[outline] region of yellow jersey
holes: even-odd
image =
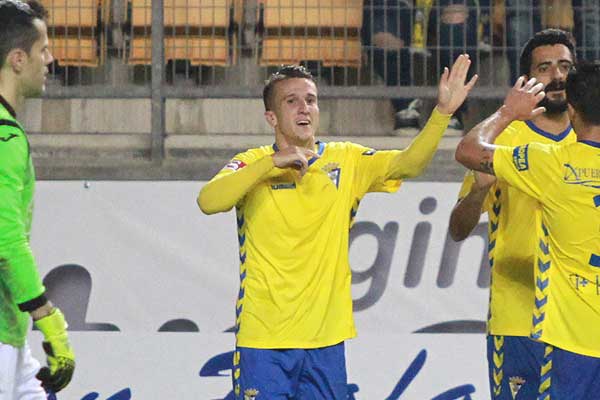
[[[503,181],[536,199],[541,206],[541,222],[536,247],[535,278],[535,295],[533,309],[531,337],[569,351],[593,357],[600,357],[600,142],[580,141],[569,145],[559,146],[534,143],[516,147],[497,147],[494,156],[494,169],[499,180]]]
[[[240,290],[236,308],[236,334],[238,346],[256,348],[317,348],[336,344],[356,335],[352,312],[351,273],[348,257],[349,231],[360,200],[366,193],[375,191],[392,192],[399,188],[400,180],[386,180],[390,162],[400,151],[377,151],[351,143],[317,143],[319,158],[311,158],[307,172],[301,180],[298,173],[291,169],[273,168],[266,177],[254,185],[236,205],[240,263]],[[212,180],[238,171],[273,154],[277,149],[275,145],[252,149],[237,155]]]
[[[498,181],[490,188],[481,211],[488,213],[488,253],[491,270],[490,297],[488,320],[488,333],[494,335],[529,336],[531,324],[531,308],[534,301],[534,283],[533,272],[536,244],[536,230],[540,218],[537,201],[516,188],[509,186],[506,182]],[[539,128],[532,121],[513,121],[497,138],[494,144],[514,147],[532,142],[569,144],[576,141],[576,136],[570,126],[560,134],[554,135]],[[473,172],[468,172],[461,188],[459,198],[463,198],[469,193],[474,182]]]

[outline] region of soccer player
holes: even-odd
[[[488,320],[487,355],[491,398],[495,400],[506,400],[535,398],[539,385],[539,370],[544,354],[544,345],[530,339],[531,307],[535,299],[533,272],[536,247],[536,228],[540,217],[536,200],[504,182],[497,182],[493,176],[472,170],[466,176],[460,191],[459,200],[451,213],[449,230],[453,239],[458,241],[466,238],[476,225],[482,212],[488,212],[489,256],[491,271],[490,302]],[[565,87],[567,74],[575,59],[575,50],[569,33],[556,29],[547,29],[536,34],[525,44],[520,59],[520,68],[523,75],[534,78],[545,85],[546,96],[540,103],[547,111],[530,120],[513,122],[496,138],[495,145],[518,146],[533,142],[553,144],[567,144],[577,141],[568,117]]]
[[[597,398],[600,389],[600,63],[588,64],[583,63],[569,72],[566,84],[569,117],[577,136],[577,142],[566,145],[533,143],[517,146],[489,145],[512,121],[533,119],[545,110],[537,105],[544,95],[542,83],[537,83],[534,77],[526,83],[524,77],[519,78],[499,110],[474,128],[463,139],[456,150],[456,159],[468,168],[495,175],[498,179],[536,199],[541,209],[540,227],[538,231],[535,267],[535,298],[529,307],[532,314],[530,337],[545,344],[543,359],[539,374],[538,400],[554,399],[587,400]],[[524,208],[521,213],[532,212]]]
[[[236,350],[234,354],[233,385],[236,399],[253,398],[257,393],[264,399],[345,399],[347,395],[344,341],[356,335],[352,312],[351,275],[348,259],[349,230],[360,200],[367,192],[395,192],[402,180],[419,175],[431,159],[453,112],[460,106],[475,83],[476,77],[465,83],[470,61],[467,55],[460,55],[451,70],[445,69],[439,85],[438,103],[425,127],[406,150],[378,151],[351,143],[316,141],[315,136],[319,126],[318,90],[312,76],[301,66],[285,66],[271,76],[264,89],[265,118],[275,133],[275,143],[238,154],[200,191],[198,203],[203,212],[210,214],[227,211],[236,206],[240,260],[240,288],[236,311]]]
[[[40,95],[44,90],[48,65],[54,60],[48,48],[47,28],[44,19],[47,13],[37,1],[26,3],[16,0],[0,0],[0,270],[0,399],[46,400],[45,389],[50,392],[58,392],[70,382],[74,369],[74,357],[66,332],[67,325],[62,313],[48,301],[29,244],[35,177],[28,141],[24,129],[17,120],[16,110],[21,110],[26,98]],[[31,355],[26,339],[30,316],[45,338],[43,346],[47,356],[48,367],[40,369],[40,365]]]

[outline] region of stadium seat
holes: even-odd
[[[189,60],[191,65],[201,65],[224,66],[229,65],[229,40],[225,37],[219,37],[177,36],[165,38],[165,60],[177,60],[185,59]],[[130,43],[129,63],[139,65],[144,64],[148,65],[151,64],[151,38],[147,37],[139,37],[133,39]]]
[[[103,61],[105,49],[104,38],[98,25],[98,16],[100,11],[100,27],[106,22],[108,14],[108,0],[43,0],[42,3],[49,13],[48,25],[50,49],[59,65],[64,66],[78,66],[93,67],[97,66]]]
[[[360,30],[362,26],[363,12],[363,0],[260,0],[263,31],[259,61],[261,65],[278,65],[284,63],[297,63],[301,61],[320,61],[326,66],[360,67],[362,58],[361,49]]]
[[[180,59],[189,60],[192,65],[228,66],[234,58],[235,50],[230,56],[230,49],[235,40],[230,40],[229,33],[232,0],[164,0],[165,53],[166,60],[176,60]],[[131,34],[128,59],[128,64],[151,64],[151,23],[152,13],[150,0],[131,0]]]
[[[321,60],[324,66],[335,66],[360,67],[361,61],[361,41],[357,38],[335,38],[307,37],[302,36],[290,37],[277,36],[275,37],[263,37],[261,65],[297,64],[305,60]]]
[[[363,11],[363,0],[262,0],[263,11],[263,24],[266,29],[293,27],[320,28],[332,28],[360,29],[362,25]]]
[[[54,57],[61,66],[76,66],[95,67],[99,65],[100,61],[99,55],[102,49],[99,49],[97,41],[93,38],[87,37],[59,37],[49,38],[49,46]]]

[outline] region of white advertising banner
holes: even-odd
[[[211,216],[202,215],[195,201],[201,182],[38,182],[32,240],[32,246],[51,300],[65,311],[78,362],[73,382],[57,398],[75,400],[231,399],[231,352],[234,346],[235,301],[239,285],[237,237],[233,212]],[[362,400],[488,399],[484,323],[487,313],[489,271],[486,262],[485,223],[480,223],[473,236],[458,245],[448,238],[447,223],[460,186],[455,183],[406,183],[397,194],[369,194],[362,202],[351,233],[350,258],[353,271],[353,295],[358,337],[346,343],[349,399]],[[44,360],[40,332],[32,331],[29,343],[39,361]]]

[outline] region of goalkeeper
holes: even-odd
[[[35,176],[27,137],[17,118],[16,110],[21,110],[26,98],[40,95],[44,90],[48,66],[54,60],[48,48],[47,28],[45,21],[46,13],[42,6],[34,0],[27,3],[16,0],[0,0],[0,270],[0,400],[46,400],[46,392],[57,392],[64,388],[71,379],[75,366],[73,352],[69,344],[66,330],[67,326],[63,314],[48,301],[29,244]],[[47,356],[48,367],[40,368],[40,364],[32,357],[26,341],[29,319],[29,314],[44,336],[43,346]]]

